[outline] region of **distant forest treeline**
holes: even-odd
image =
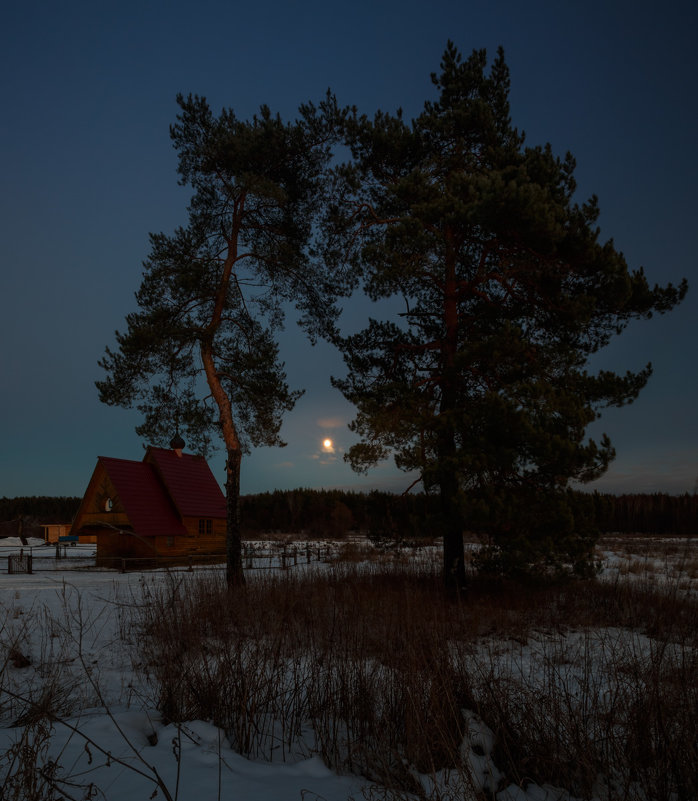
[[[376,491],[365,493],[300,489],[291,491],[277,491],[242,497],[241,514],[245,534],[249,536],[266,531],[295,532],[303,529],[312,535],[342,534],[350,530],[360,530],[376,537],[426,537],[439,534],[437,497],[421,494],[397,495]],[[698,494],[673,495],[660,493],[616,495],[596,492],[590,493],[569,491],[573,510],[602,532],[692,535],[698,535]]]
[[[21,518],[27,518],[39,524],[58,523],[70,523],[78,510],[82,498],[75,497],[25,496],[10,498],[4,497],[0,498],[0,522],[14,520]]]
[[[249,537],[268,531],[287,533],[303,531],[314,537],[341,536],[352,530],[365,531],[372,537],[411,538],[438,535],[437,498],[421,494],[398,495],[376,491],[363,493],[334,490],[297,489],[290,491],[276,491],[241,497],[241,513],[244,535]],[[614,495],[602,493],[574,492],[569,494],[579,512],[602,532],[692,535],[698,534],[698,494],[670,495],[661,493]],[[37,523],[65,523],[73,520],[82,499],[78,497],[52,497],[34,497],[0,498],[0,521],[30,518]]]

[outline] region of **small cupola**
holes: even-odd
[[[185,444],[184,440],[183,440],[180,435],[178,431],[170,442],[170,447],[174,450],[178,457],[181,457]]]

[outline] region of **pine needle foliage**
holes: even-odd
[[[330,153],[331,132],[325,125],[332,100],[329,96],[321,110],[312,105],[303,106],[296,121],[287,123],[265,106],[250,120],[241,120],[228,108],[216,116],[203,96],[178,96],[180,111],[169,133],[178,156],[179,183],[192,188],[187,224],[170,234],[152,233],[141,286],[136,295],[138,310],[126,316],[126,332],[116,334],[117,348],[108,348],[100,364],[107,376],[97,383],[100,399],[110,405],[138,408],[144,420],[136,432],[156,445],[168,442],[176,428],[181,430],[192,449],[205,453],[222,437],[227,452],[228,572],[230,584],[242,582],[239,521],[240,466],[242,454],[257,445],[284,445],[279,435],[283,414],[293,408],[301,392],[289,389],[276,338],[288,308],[295,304],[302,324],[313,337],[330,326],[336,311],[333,301],[340,282],[331,283],[311,250],[312,224],[324,194],[325,170]]]
[[[530,146],[509,117],[509,71],[501,48],[488,70],[486,51],[479,49],[464,59],[451,42],[432,81],[436,95],[410,123],[400,113],[377,112],[373,118],[347,108],[341,122],[351,157],[334,171],[336,202],[329,208],[328,229],[334,231],[336,264],[351,264],[371,299],[400,298],[405,310],[395,317],[371,321],[363,331],[338,339],[349,373],[333,382],[358,409],[352,427],[361,439],[347,454],[353,468],[363,471],[392,454],[399,468],[419,471],[426,489],[440,495],[444,546],[444,573],[448,586],[459,587],[465,580],[462,535],[466,528],[481,534],[491,545],[489,566],[506,569],[567,568],[584,572],[590,567],[592,536],[568,508],[566,490],[571,481],[588,482],[603,474],[615,453],[606,435],[598,443],[586,437],[586,429],[604,407],[630,404],[648,380],[652,366],[623,374],[590,371],[588,359],[635,320],[670,311],[684,296],[687,284],[650,287],[642,269],[631,270],[612,242],[599,241],[597,197],[577,203],[573,155],[555,156],[549,144]]]

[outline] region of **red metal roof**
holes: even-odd
[[[181,517],[226,518],[226,500],[204,457],[188,454],[177,455],[174,450],[149,447],[143,462],[153,464]]]
[[[168,536],[186,534],[186,530],[153,465],[146,463],[108,457],[99,457],[117,493],[135,532],[142,536],[166,535]]]

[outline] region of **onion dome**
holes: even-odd
[[[185,443],[178,432],[177,432],[170,442],[170,446],[173,450],[177,451],[181,451],[185,448]]]

